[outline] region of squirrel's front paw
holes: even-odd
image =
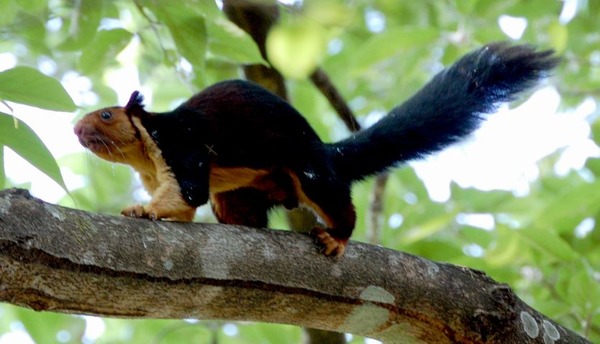
[[[319,249],[324,255],[338,258],[342,256],[344,253],[347,241],[347,239],[345,240],[333,237],[326,229],[319,227],[315,227],[311,230],[310,234],[313,238]]]
[[[136,205],[130,206],[126,208],[121,211],[121,214],[125,216],[139,218],[146,218],[152,220],[156,220],[157,218],[156,213],[147,211],[143,205],[138,204]]]

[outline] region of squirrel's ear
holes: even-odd
[[[144,105],[143,104],[143,99],[144,101],[143,95],[141,95],[139,91],[134,91],[131,95],[129,100],[126,106],[125,107],[125,111],[129,114],[133,114],[139,111],[139,110],[143,110]]]

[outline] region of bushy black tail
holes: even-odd
[[[436,152],[468,135],[475,130],[483,119],[481,115],[495,111],[498,105],[512,100],[521,92],[533,86],[550,72],[560,62],[551,50],[537,52],[533,47],[526,45],[511,46],[505,43],[494,43],[466,55],[449,68],[439,73],[415,95],[372,126],[344,140],[329,145],[338,176],[350,181],[359,179],[384,170],[389,167]]]

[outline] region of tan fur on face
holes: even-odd
[[[144,154],[142,143],[136,135],[136,130],[132,125],[123,107],[112,107],[98,110],[88,114],[77,123],[74,130],[78,137],[81,144],[98,156],[109,161],[129,164],[133,160],[142,159]],[[111,121],[105,121],[101,119],[101,113],[108,112],[112,114]]]

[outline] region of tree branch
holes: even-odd
[[[322,68],[317,68],[310,76],[310,78],[313,83],[325,97],[336,111],[343,122],[350,131],[355,132],[361,130],[361,126],[357,120],[353,112],[337,88],[331,81],[326,72]]]
[[[341,260],[335,260],[318,254],[309,237],[298,233],[215,224],[152,222],[145,220],[95,214],[56,206],[31,197],[27,191],[13,189],[0,191],[0,300],[37,310],[136,318],[191,318],[275,322],[362,335],[393,343],[405,342],[426,343],[547,343],[544,338],[555,338],[557,343],[587,343],[584,339],[543,316],[516,297],[508,286],[496,283],[481,272],[451,265],[431,262],[422,258],[379,247],[351,242]]]

